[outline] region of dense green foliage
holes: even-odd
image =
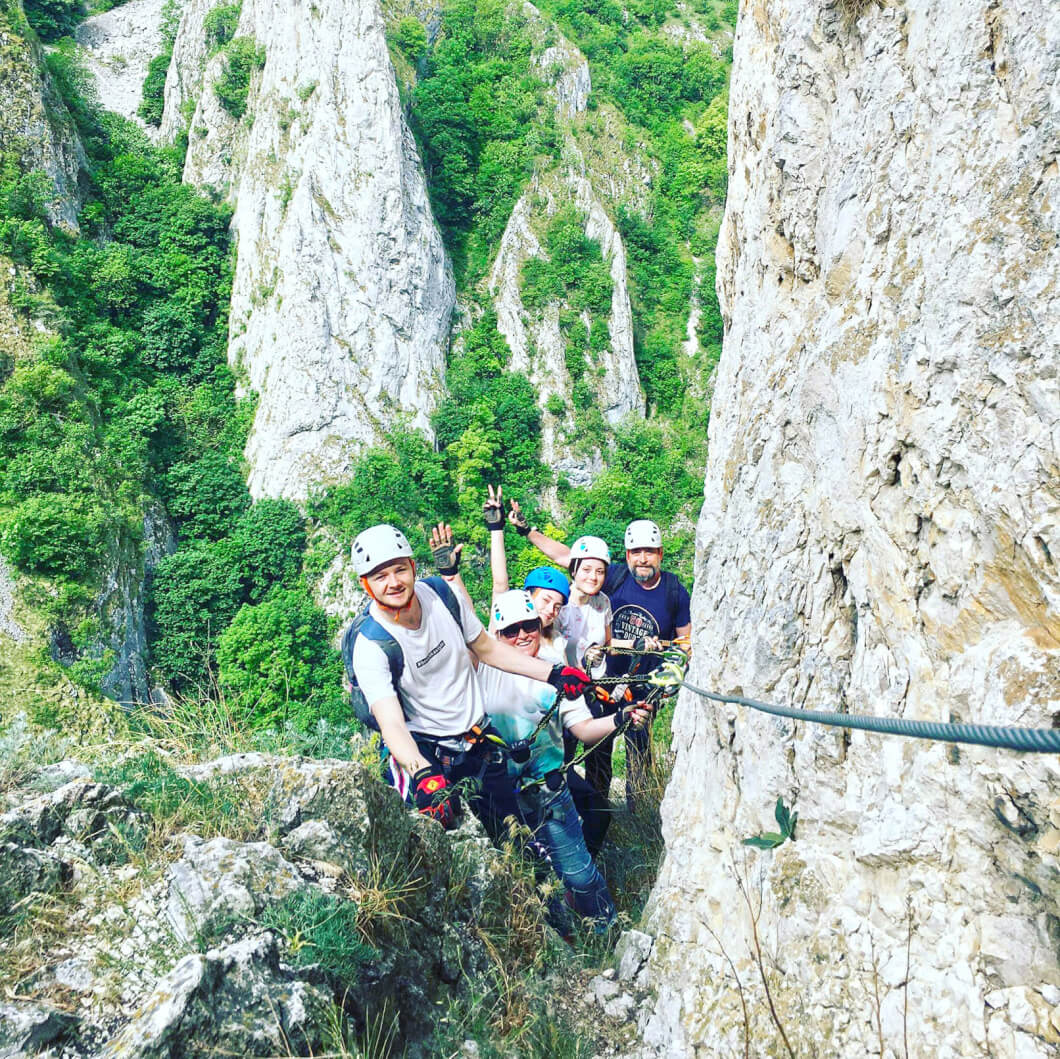
[[[139,131],[117,118],[98,114],[72,51],[61,49],[49,56],[49,67],[78,124],[90,156],[90,188],[77,237],[51,224],[48,213],[51,184],[41,173],[23,173],[15,157],[0,159],[0,249],[17,267],[10,294],[15,307],[48,322],[53,332],[4,363],[0,392],[0,549],[22,572],[48,577],[55,593],[44,598],[56,623],[82,627],[103,566],[124,547],[142,542],[144,504],[162,501],[179,534],[179,548],[159,562],[148,583],[153,662],[178,689],[209,683],[218,643],[237,613],[246,614],[228,640],[225,681],[265,711],[258,721],[287,717],[283,694],[299,696],[290,719],[308,729],[321,714],[335,715],[341,690],[326,619],[299,586],[307,531],[295,505],[270,499],[252,505],[240,465],[252,406],[237,404],[225,354],[231,267],[227,211],[180,182],[180,159],[173,151],[153,149]],[[275,632],[271,656],[236,659],[231,648],[254,626]],[[288,624],[274,624],[277,597],[291,604]],[[309,648],[305,629],[320,641]]]
[[[207,48],[211,54],[221,49],[234,39],[241,11],[241,3],[220,5],[211,9],[207,14],[204,20],[204,31]]]
[[[523,17],[497,0],[452,0],[444,6],[439,38],[426,58],[426,68],[412,96],[411,121],[422,148],[435,212],[451,253],[458,276],[470,282],[482,275],[515,203],[532,172],[535,158],[556,150],[555,127],[549,108],[544,107],[544,84],[530,72],[531,44]]]
[[[78,23],[84,18],[85,12],[82,0],[24,0],[23,6],[27,20],[42,41],[51,42],[72,34]]]
[[[160,126],[164,110],[164,91],[180,17],[181,7],[176,0],[167,0],[162,10],[161,35],[161,51],[150,61],[142,90],[141,102],[138,108],[138,115],[147,123],[154,126]]]
[[[414,63],[419,60],[427,49],[427,34],[422,22],[417,18],[410,15],[401,19],[391,36],[391,42],[404,53],[409,60]]]
[[[249,37],[238,37],[231,40],[224,48],[225,59],[222,71],[213,87],[214,92],[224,109],[234,118],[241,119],[246,111],[251,77],[254,72],[262,68],[265,62],[265,50]]]
[[[251,705],[256,723],[269,726],[290,721],[299,729],[309,729],[320,717],[337,722],[349,714],[342,686],[342,663],[338,652],[330,646],[328,621],[304,588],[278,589],[259,604],[245,604],[219,638],[217,650],[219,680],[222,690]]]
[[[0,164],[0,249],[19,266],[11,291],[15,306],[46,320],[55,333],[15,361],[0,393],[0,527],[5,553],[22,568],[58,578],[61,604],[64,589],[93,580],[103,556],[113,551],[120,539],[139,539],[142,498],[156,489],[160,477],[191,454],[242,442],[224,355],[229,274],[227,213],[179,182],[178,159],[153,149],[137,130],[115,118],[98,116],[81,93],[84,82],[69,53],[58,51],[49,56],[50,71],[73,104],[71,108],[92,157],[91,190],[81,216],[82,238],[50,224],[46,207],[51,187],[37,174],[22,174],[15,158]],[[198,405],[214,406],[220,397],[226,406],[210,415],[195,414]]]

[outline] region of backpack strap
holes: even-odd
[[[402,649],[396,640],[368,611],[366,606],[364,619],[356,630],[356,635],[350,637],[349,654],[349,669],[352,676],[352,662],[353,646],[357,635],[361,635],[377,644],[387,658],[395,691],[400,700],[399,682],[404,670],[404,657]],[[344,660],[347,656],[346,647],[344,638],[343,650]],[[347,631],[348,638],[353,629]]]
[[[428,585],[443,602],[452,617],[460,628],[462,633],[464,632],[459,601],[449,584],[441,576],[430,576],[421,580],[423,584]]]

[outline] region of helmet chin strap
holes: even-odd
[[[360,576],[359,581],[362,588],[372,601],[373,601],[386,611],[396,615],[400,614],[404,610],[410,607],[415,597],[414,589],[410,594],[407,602],[400,607],[395,607],[384,602],[375,595],[370,585],[366,576]],[[414,559],[410,559],[414,576],[416,572],[416,565]]]

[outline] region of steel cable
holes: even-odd
[[[1015,727],[937,722],[798,709],[774,705],[741,696],[720,694],[697,687],[682,679],[674,680],[671,672],[666,681],[667,687],[679,684],[701,697],[717,702],[739,705],[779,717],[878,733],[947,742],[978,745],[1031,753],[1060,753],[1060,729],[1034,729]]]

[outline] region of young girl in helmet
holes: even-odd
[[[615,908],[605,883],[592,859],[601,842],[609,820],[605,805],[583,778],[564,768],[564,729],[590,744],[612,735],[627,719],[635,726],[650,716],[644,711],[629,709],[603,718],[593,718],[583,702],[562,701],[550,716],[557,695],[553,687],[538,681],[516,677],[484,664],[477,671],[486,711],[509,747],[509,767],[532,828],[548,850],[553,867],[572,895],[574,906],[581,916],[591,919],[599,932],[606,929],[615,919]],[[529,593],[519,589],[503,592],[492,603],[490,624],[497,638],[525,654],[538,657],[541,644],[541,622]],[[575,795],[582,794],[593,802],[592,812],[579,814]]]
[[[541,636],[540,657],[557,662],[566,662],[567,639],[559,630],[556,620],[561,609],[568,603],[570,595],[570,583],[565,575],[552,566],[538,566],[529,572],[524,580],[523,589],[529,593],[541,622]],[[495,600],[510,590],[504,535],[503,487],[488,486],[488,494],[483,506],[484,519],[490,532],[490,552],[492,583],[492,599]]]

